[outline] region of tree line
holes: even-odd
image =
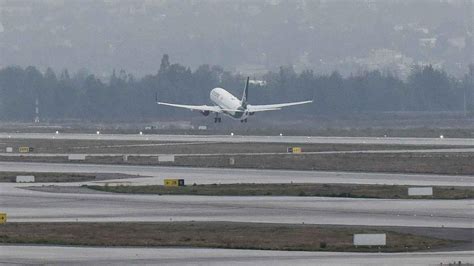
[[[84,70],[71,75],[66,69],[56,74],[50,67],[43,73],[33,66],[24,68],[11,66],[0,69],[0,121],[31,121],[34,117],[36,99],[38,99],[41,119],[45,121],[55,121],[75,119],[91,121],[142,121],[164,119],[182,118],[188,115],[184,111],[155,105],[155,95],[162,101],[190,104],[210,104],[209,95],[210,90],[215,87],[223,87],[240,98],[244,84],[245,77],[225,70],[219,66],[202,65],[193,71],[188,67],[175,63],[171,64],[168,56],[164,55],[159,69],[156,73],[137,78],[123,70],[113,72],[106,81]],[[474,65],[470,65],[463,78],[455,78],[442,70],[429,66],[415,66],[406,80],[402,80],[389,72],[377,71],[368,71],[344,77],[336,71],[330,74],[318,75],[309,69],[297,74],[291,66],[280,67],[279,71],[269,72],[259,78],[266,83],[258,85],[251,85],[249,99],[250,103],[263,104],[314,99],[313,104],[286,110],[286,114],[307,116],[316,115],[341,115],[359,113],[402,112],[419,111],[431,112],[450,111],[464,111],[465,107],[472,115],[474,108]]]

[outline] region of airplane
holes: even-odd
[[[156,103],[160,105],[182,108],[188,109],[192,111],[200,111],[204,116],[208,116],[211,113],[215,113],[214,123],[219,123],[222,121],[218,114],[224,114],[236,120],[240,120],[242,123],[247,122],[247,118],[257,112],[280,110],[284,107],[306,104],[314,101],[311,100],[286,103],[263,105],[254,105],[248,104],[249,77],[248,76],[243,93],[242,99],[238,99],[233,95],[224,89],[218,87],[211,90],[210,95],[211,101],[217,105],[212,106],[206,105],[189,105],[160,102],[156,98]]]

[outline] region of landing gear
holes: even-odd
[[[242,119],[244,120],[240,120],[241,123],[247,123],[247,119]]]
[[[217,116],[219,115],[216,113],[216,117],[214,119],[214,123],[221,123],[221,118]]]

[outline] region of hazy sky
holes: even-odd
[[[338,70],[345,74],[378,68],[386,69],[403,76],[415,64],[431,64],[441,67],[454,74],[462,74],[474,60],[473,39],[474,0],[442,1],[433,0],[419,1],[305,1],[301,0],[233,1],[164,1],[147,0],[125,1],[86,1],[54,0],[44,1],[0,0],[0,67],[11,65],[34,65],[43,70],[48,67],[58,70],[67,68],[73,71],[84,68],[100,75],[108,75],[114,69],[124,69],[137,75],[142,75],[157,72],[163,54],[169,54],[171,61],[193,67],[203,64],[218,64],[229,70],[247,73],[256,73],[276,69],[282,65],[293,65],[297,71],[309,68],[319,72]]]

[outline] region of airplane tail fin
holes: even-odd
[[[247,79],[243,94],[241,101],[242,107],[246,108],[247,104],[248,96],[249,80],[249,77],[247,77]]]

